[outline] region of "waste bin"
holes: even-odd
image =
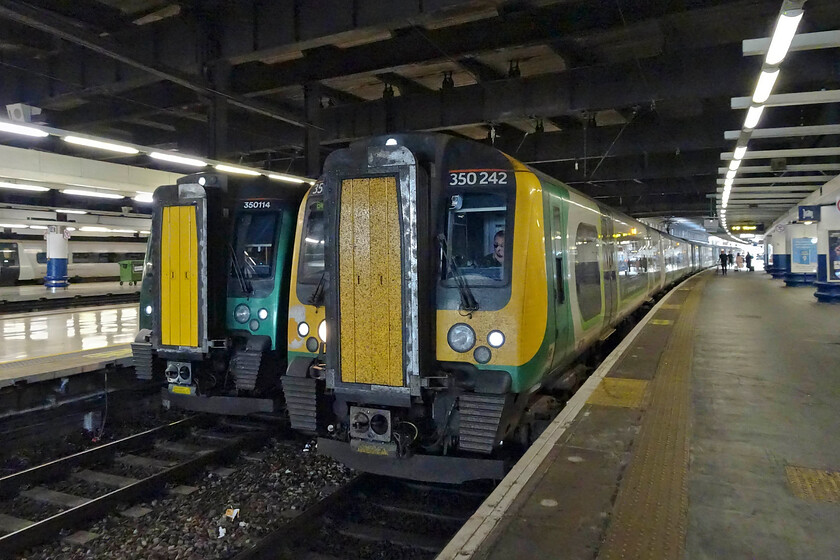
[[[120,269],[120,286],[127,282],[131,285],[136,285],[142,278],[143,269],[144,265],[144,261],[138,260],[127,260],[118,262]]]

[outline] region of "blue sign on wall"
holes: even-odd
[[[799,217],[799,221],[820,221],[820,205],[814,206],[798,206]]]
[[[792,272],[809,272],[816,271],[817,253],[815,238],[792,238],[792,244],[791,267]]]

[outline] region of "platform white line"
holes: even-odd
[[[668,299],[695,276],[691,276],[664,295],[625,338],[608,356],[568,402],[564,408],[516,464],[497,487],[452,539],[435,560],[470,560],[503,517],[537,469],[543,464],[553,446],[576,418],[591,395],[604,378],[612,369],[654,315]]]

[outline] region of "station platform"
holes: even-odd
[[[131,365],[131,344],[137,333],[138,308],[136,304],[108,308],[96,307],[67,311],[48,311],[0,316],[0,333],[2,340],[0,347],[0,388],[23,382],[29,383],[78,374],[103,368],[108,364]]]
[[[42,285],[31,285],[9,286],[0,287],[0,313],[25,311],[34,309],[61,308],[96,305],[102,303],[108,304],[125,303],[139,300],[140,290],[140,284],[132,285],[126,283],[122,285],[118,282],[86,282],[68,285],[65,289],[49,290]]]
[[[815,302],[812,289],[786,288],[762,273],[736,272],[721,277],[711,270],[692,277],[662,299],[595,372],[438,558],[446,560],[528,558],[668,559],[757,558],[765,559],[835,558],[840,547],[840,436],[836,411],[840,408],[840,307]]]

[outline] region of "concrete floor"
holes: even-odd
[[[717,558],[808,559],[840,557],[840,503],[810,501],[797,497],[787,476],[788,466],[840,472],[840,307],[816,302],[813,287],[791,288],[763,273],[730,272],[726,277],[716,276],[707,285],[697,317],[692,380],[693,423],[689,477],[689,523],[686,547],[687,557],[693,560]]]
[[[6,286],[0,287],[0,301],[25,301],[43,299],[53,299],[72,298],[78,296],[84,297],[109,294],[132,293],[140,291],[140,284],[132,285],[126,283],[122,286],[117,282],[85,282],[71,285],[64,289],[49,290],[42,285],[33,284],[16,286]]]

